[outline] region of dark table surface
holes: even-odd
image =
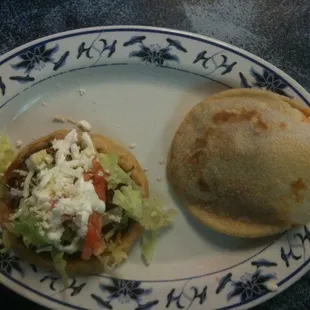
[[[310,0],[178,0],[55,0],[51,1],[41,0],[0,0],[0,55],[20,45],[43,36],[68,30],[86,27],[108,25],[145,25],[171,28],[193,32],[209,36],[238,46],[263,58],[288,73],[310,92]],[[289,310],[310,309],[310,276],[306,275],[300,280],[285,291],[269,301],[255,308],[257,310]],[[0,302],[7,301],[6,309],[18,309],[22,308],[35,310],[44,308],[26,300],[0,285]]]

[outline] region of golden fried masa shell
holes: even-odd
[[[148,184],[147,179],[141,167],[135,157],[129,152],[112,140],[100,134],[90,134],[95,147],[99,153],[116,154],[119,156],[119,164],[122,169],[127,172],[131,171],[131,176],[135,183],[141,187],[144,197],[148,197]],[[41,150],[51,147],[51,142],[55,139],[63,139],[69,131],[65,130],[58,130],[33,142],[22,149],[14,161],[7,170],[5,174],[5,179],[7,183],[14,170],[19,168],[29,156]],[[8,232],[9,243],[12,250],[24,259],[42,268],[53,269],[53,263],[48,253],[37,253],[33,250],[25,246],[21,239],[16,237],[14,234]],[[66,255],[67,264],[66,268],[67,274],[78,274],[83,275],[99,273],[103,271],[104,266],[100,260],[93,256],[88,262],[72,255]],[[123,233],[120,244],[116,248],[126,253],[129,252],[136,241],[141,236],[142,228],[137,222],[130,222],[128,229]],[[6,219],[10,208],[7,201],[0,201],[0,220]]]
[[[310,221],[310,134],[309,109],[305,108],[298,101],[263,90],[245,89],[234,89],[221,92],[207,98],[197,105],[188,113],[175,134],[169,154],[167,172],[169,181],[176,193],[183,199],[182,205],[203,224],[225,234],[243,237],[259,237],[272,235],[299,224],[304,224]]]

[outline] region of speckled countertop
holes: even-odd
[[[290,75],[310,92],[310,0],[304,0],[159,0],[55,0],[51,1],[41,0],[0,0],[0,31],[1,35],[0,46],[0,55],[20,45],[43,36],[68,30],[86,27],[106,25],[145,25],[171,28],[189,31],[205,35],[233,44],[257,55],[272,63]],[[283,293],[255,309],[270,310],[289,310],[310,309],[310,276],[306,275]],[[22,307],[28,309],[44,309],[16,295],[0,285],[0,300],[7,302],[6,308],[18,309]]]

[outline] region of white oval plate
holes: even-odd
[[[309,105],[310,96],[302,87],[280,70],[259,58],[233,46],[202,36],[172,30],[144,27],[121,26],[117,27],[103,27],[79,30],[58,34],[32,42],[3,55],[0,59],[0,118],[1,130],[7,133],[13,141],[20,140],[26,143],[57,128],[69,127],[65,125],[52,123],[52,119],[57,114],[88,120],[96,131],[104,133],[126,146],[136,143],[136,148],[132,150],[147,172],[152,193],[177,210],[178,215],[172,228],[164,232],[159,239],[154,262],[147,268],[141,261],[138,244],[133,250],[128,261],[118,269],[114,278],[104,275],[70,279],[70,288],[63,292],[60,278],[21,261],[13,254],[0,254],[0,279],[3,284],[30,299],[53,309],[131,309],[144,310],[173,309],[245,309],[263,302],[286,288],[299,278],[309,269],[310,255],[309,245],[310,233],[306,225],[274,237],[255,240],[238,239],[218,234],[202,226],[195,220],[188,217],[177,205],[169,191],[165,173],[165,165],[160,161],[165,160],[174,132],[189,109],[209,95],[228,88],[247,87],[262,87],[281,94],[298,98],[305,105]],[[272,282],[278,284],[278,292],[271,292],[265,287]]]

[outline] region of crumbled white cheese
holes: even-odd
[[[78,122],[77,127],[81,129],[81,130],[85,132],[89,132],[91,131],[91,127],[90,123],[85,120],[82,120]]]
[[[82,134],[82,139],[86,147],[86,148],[81,152],[84,153],[88,156],[94,156],[96,153],[94,146],[90,137],[88,133],[84,132]]]
[[[23,197],[26,198],[29,196],[30,183],[32,179],[32,178],[34,175],[34,170],[30,170],[27,175],[25,181],[23,191]]]
[[[83,89],[79,89],[79,93],[81,97],[82,96],[85,95],[86,91]]]
[[[56,115],[53,119],[54,122],[66,123],[70,123],[76,125],[78,124],[78,122],[71,118],[66,116],[60,115]]]
[[[108,218],[112,221],[119,223],[121,222],[121,216],[112,214],[107,214]]]
[[[131,143],[133,144],[129,145],[130,150],[131,149],[135,149],[136,148],[136,144],[135,143]]]
[[[53,120],[55,122],[66,123],[67,122],[67,118],[63,116],[59,115],[56,115]]]
[[[89,216],[95,211],[101,214],[105,212],[106,207],[104,201],[100,200],[91,181],[84,181],[84,173],[88,171],[92,166],[92,161],[96,153],[94,146],[90,137],[87,133],[83,133],[82,138],[85,148],[80,149],[77,144],[78,140],[78,136],[75,129],[68,133],[66,137],[62,140],[54,140],[52,146],[56,150],[55,159],[55,166],[49,169],[40,166],[36,178],[36,183],[33,188],[29,198],[29,187],[35,171],[29,162],[28,165],[30,170],[26,176],[24,189],[22,194],[27,203],[31,205],[31,209],[38,218],[39,230],[41,234],[52,240],[55,247],[64,252],[71,253],[77,250],[79,245],[79,239],[84,238],[87,232],[88,222]],[[72,216],[72,220],[77,227],[77,238],[68,246],[63,246],[59,243],[64,229],[62,223],[64,215],[68,216]],[[12,219],[18,217],[23,208],[20,208],[12,217]],[[67,154],[72,157],[68,159]]]
[[[16,169],[12,171],[15,173],[17,173],[22,176],[27,176],[28,172],[27,174],[27,171]]]
[[[85,120],[76,121],[70,117],[65,116],[61,115],[56,115],[53,119],[54,122],[66,123],[70,123],[77,126],[80,129],[85,132],[90,132],[91,130],[91,126],[89,122]]]
[[[17,148],[20,148],[23,144],[24,143],[20,140],[17,140],[15,144]]]

